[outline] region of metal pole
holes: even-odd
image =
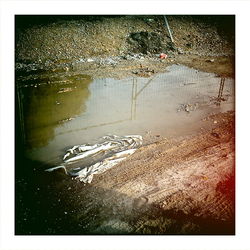
[[[168,23],[166,16],[164,14],[164,18],[167,29],[171,39],[171,42],[174,43],[174,40],[172,36],[171,30]]]

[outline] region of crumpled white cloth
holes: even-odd
[[[142,145],[142,136],[138,135],[134,135],[120,136],[112,135],[110,136],[106,136],[102,138],[102,142],[92,145],[86,144],[74,146],[67,151],[63,158],[63,162],[61,165],[47,169],[46,171],[50,172],[59,169],[64,169],[66,174],[74,177],[85,183],[91,183],[94,174],[99,174],[111,168],[125,159],[136,151],[136,149]],[[103,155],[101,159],[95,163],[87,166],[81,166],[70,168],[72,166],[81,164],[87,158],[93,158],[99,155]]]

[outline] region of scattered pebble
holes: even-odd
[[[214,132],[212,132],[211,135],[217,138],[220,138],[220,135],[218,133]]]
[[[88,61],[86,62],[94,62],[94,60],[90,58],[86,60]]]

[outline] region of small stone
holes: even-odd
[[[185,109],[185,111],[189,113],[190,111],[189,105],[188,107],[186,104]]]
[[[206,62],[214,62],[214,59],[207,59]]]
[[[217,121],[215,119],[213,123],[216,124],[217,124]]]
[[[218,133],[212,132],[211,135],[217,138],[220,138],[220,135]]]
[[[94,60],[90,58],[86,60],[88,61],[86,62],[94,62]]]
[[[184,54],[184,52],[181,48],[177,48],[178,55],[179,54]]]

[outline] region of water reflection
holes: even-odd
[[[40,85],[30,88],[25,88],[26,104],[24,108],[26,139],[29,145],[27,153],[31,159],[56,164],[65,152],[66,149],[75,145],[86,143],[95,143],[98,138],[108,134],[124,135],[129,134],[139,134],[143,136],[149,133],[166,137],[184,134],[199,129],[201,118],[211,113],[223,112],[234,109],[234,79],[226,79],[223,96],[227,99],[218,107],[213,103],[218,94],[218,79],[214,74],[201,72],[179,65],[169,67],[165,73],[155,75],[149,78],[128,78],[119,80],[110,78],[93,80],[85,76],[79,76],[72,79],[64,76],[60,79],[54,80],[52,85]],[[186,106],[194,108],[189,111],[179,109]],[[68,121],[73,117],[75,119]]]
[[[86,102],[90,95],[88,87],[92,81],[91,77],[84,75],[77,75],[79,76],[64,77],[63,81],[57,78],[50,78],[46,79],[48,84],[41,84],[41,79],[37,84],[32,87],[22,88],[24,99],[24,123],[26,142],[28,148],[32,148],[46,146],[50,140],[54,138],[54,131],[56,127],[66,121],[73,119],[75,116],[85,112],[86,108]]]

